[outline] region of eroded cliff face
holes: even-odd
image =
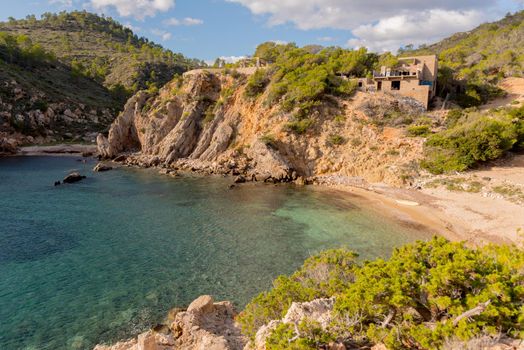
[[[385,94],[357,93],[352,99],[329,98],[308,117],[315,122],[302,134],[298,134],[286,126],[292,118],[290,113],[283,113],[279,105],[267,106],[263,95],[256,99],[247,98],[244,93],[247,79],[246,75],[193,71],[185,74],[182,80],[174,80],[168,84],[156,95],[140,92],[129,100],[124,110],[114,122],[107,137],[99,135],[97,139],[100,153],[103,157],[114,158],[122,154],[127,154],[127,163],[143,166],[159,166],[171,168],[183,168],[210,173],[227,173],[244,175],[247,179],[274,181],[308,180],[322,182],[334,178],[362,178],[369,182],[385,182],[391,185],[402,186],[416,171],[416,162],[421,157],[423,140],[407,137],[404,129],[379,126],[376,121],[384,111],[392,110],[413,115],[420,111],[418,106],[407,99],[400,100]]]

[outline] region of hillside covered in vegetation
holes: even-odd
[[[415,50],[410,48],[401,50],[401,55],[405,56],[435,54],[439,56],[439,95],[445,98],[448,93],[463,107],[475,106],[486,102],[491,98],[498,96],[503,92],[496,88],[496,84],[506,77],[524,77],[524,10],[513,14],[509,14],[504,18],[496,22],[483,24],[470,31],[456,34],[437,43],[428,46],[424,45]]]
[[[0,23],[0,30],[16,36],[25,35],[35,44],[39,44],[42,48],[51,53],[63,63],[71,66],[73,73],[87,76],[101,83],[108,88],[122,87],[132,92],[152,87],[161,87],[175,75],[204,64],[200,61],[189,59],[178,53],[174,53],[144,38],[140,38],[129,29],[110,18],[102,17],[92,13],[75,11],[76,12],[62,12],[58,14],[44,13],[39,20],[33,14],[19,20],[11,19],[7,22]]]
[[[17,144],[68,141],[93,142],[97,133],[104,130],[131,95],[141,89],[155,90],[178,75],[203,63],[172,52],[144,38],[139,38],[129,29],[109,18],[85,12],[44,13],[41,20],[32,15],[20,20],[10,18],[8,22],[0,23],[0,129],[1,150],[7,151],[15,149]]]

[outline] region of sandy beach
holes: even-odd
[[[508,159],[500,161],[493,165],[458,175],[434,177],[426,180],[426,185],[419,189],[398,189],[378,184],[370,184],[367,189],[338,185],[331,188],[368,198],[372,206],[378,210],[380,214],[421,225],[426,229],[454,241],[465,241],[473,245],[490,243],[522,244],[524,240],[524,173],[524,155],[516,155]],[[468,184],[475,184],[482,187],[474,192],[469,191]],[[434,183],[451,183],[453,187],[447,186],[433,186]]]

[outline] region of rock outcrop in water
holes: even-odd
[[[408,138],[402,129],[375,126],[370,120],[386,110],[398,110],[402,113],[417,113],[418,107],[407,100],[400,100],[389,95],[360,93],[350,100],[331,97],[334,101],[325,104],[311,116],[316,122],[303,134],[296,134],[287,126],[293,117],[282,111],[279,105],[267,106],[262,97],[255,100],[245,97],[247,76],[242,74],[212,73],[204,71],[193,71],[185,74],[182,81],[178,78],[168,84],[155,95],[141,92],[132,97],[111,127],[108,136],[99,135],[97,141],[100,154],[106,158],[114,158],[122,154],[128,155],[125,163],[145,167],[155,166],[223,174],[243,175],[248,179],[276,182],[294,181],[300,177],[301,183],[331,176],[362,177],[371,182],[384,182],[400,186],[414,171],[412,162],[421,157],[422,139]]]
[[[78,182],[86,178],[86,176],[84,176],[77,172],[74,172],[69,174],[61,181],[65,184],[70,184]]]

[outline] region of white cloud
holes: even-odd
[[[185,18],[181,19],[173,18],[171,18],[165,21],[164,24],[172,26],[191,26],[200,25],[204,23],[204,20],[188,17]]]
[[[124,27],[128,28],[134,32],[136,33],[137,32],[141,30],[141,27],[132,25],[131,23],[127,22],[123,24],[124,26]]]
[[[484,21],[496,19],[505,13],[500,0],[375,0],[226,0],[226,1],[240,4],[246,7],[255,15],[267,16],[269,26],[291,23],[300,29],[307,30],[329,28],[348,31],[348,37],[353,37],[347,44],[351,46],[366,46],[373,50],[397,50],[401,45],[428,43],[437,41],[455,32],[471,29]],[[514,4],[523,3],[524,0],[511,0]],[[326,39],[332,39],[327,37],[317,40]]]
[[[219,58],[223,60],[227,63],[235,63],[243,59],[247,58],[247,56],[222,56]]]
[[[245,59],[249,57],[247,56],[221,56],[217,58],[223,60],[227,63],[235,63],[243,59]],[[215,63],[216,59],[212,59],[214,60],[205,60],[206,64],[210,66],[213,66]]]
[[[479,11],[459,11],[429,10],[414,14],[405,14],[382,19],[375,23],[362,25],[354,29],[352,32],[355,38],[348,41],[348,45],[352,47],[367,47],[373,51],[394,51],[403,45],[412,44],[416,46],[425,43],[431,43],[439,40],[454,33],[469,30],[488,18],[485,14]]]
[[[167,11],[175,6],[175,0],[90,0],[90,4],[97,10],[104,10],[111,7],[115,8],[120,16],[126,17],[131,16],[141,20],[147,17],[154,17],[157,12],[163,12]]]
[[[321,37],[317,38],[317,41],[322,42],[333,42],[337,40],[336,38],[328,36],[323,36],[325,37]]]
[[[416,0],[295,0],[227,0],[227,1],[241,4],[249,9],[256,15],[269,15],[269,25],[276,25],[290,22],[295,24],[298,28],[306,30],[324,28],[353,29],[359,26],[396,15],[409,13],[414,14],[433,9],[450,10],[467,10],[484,8],[497,5],[498,0],[434,0],[430,1]]]
[[[161,38],[162,41],[166,41],[171,39],[172,37],[172,33],[163,30],[157,29],[152,29],[151,32],[152,34],[157,36]]]
[[[50,5],[51,4],[54,4],[59,5],[63,7],[72,7],[73,3],[73,0],[49,0]]]

